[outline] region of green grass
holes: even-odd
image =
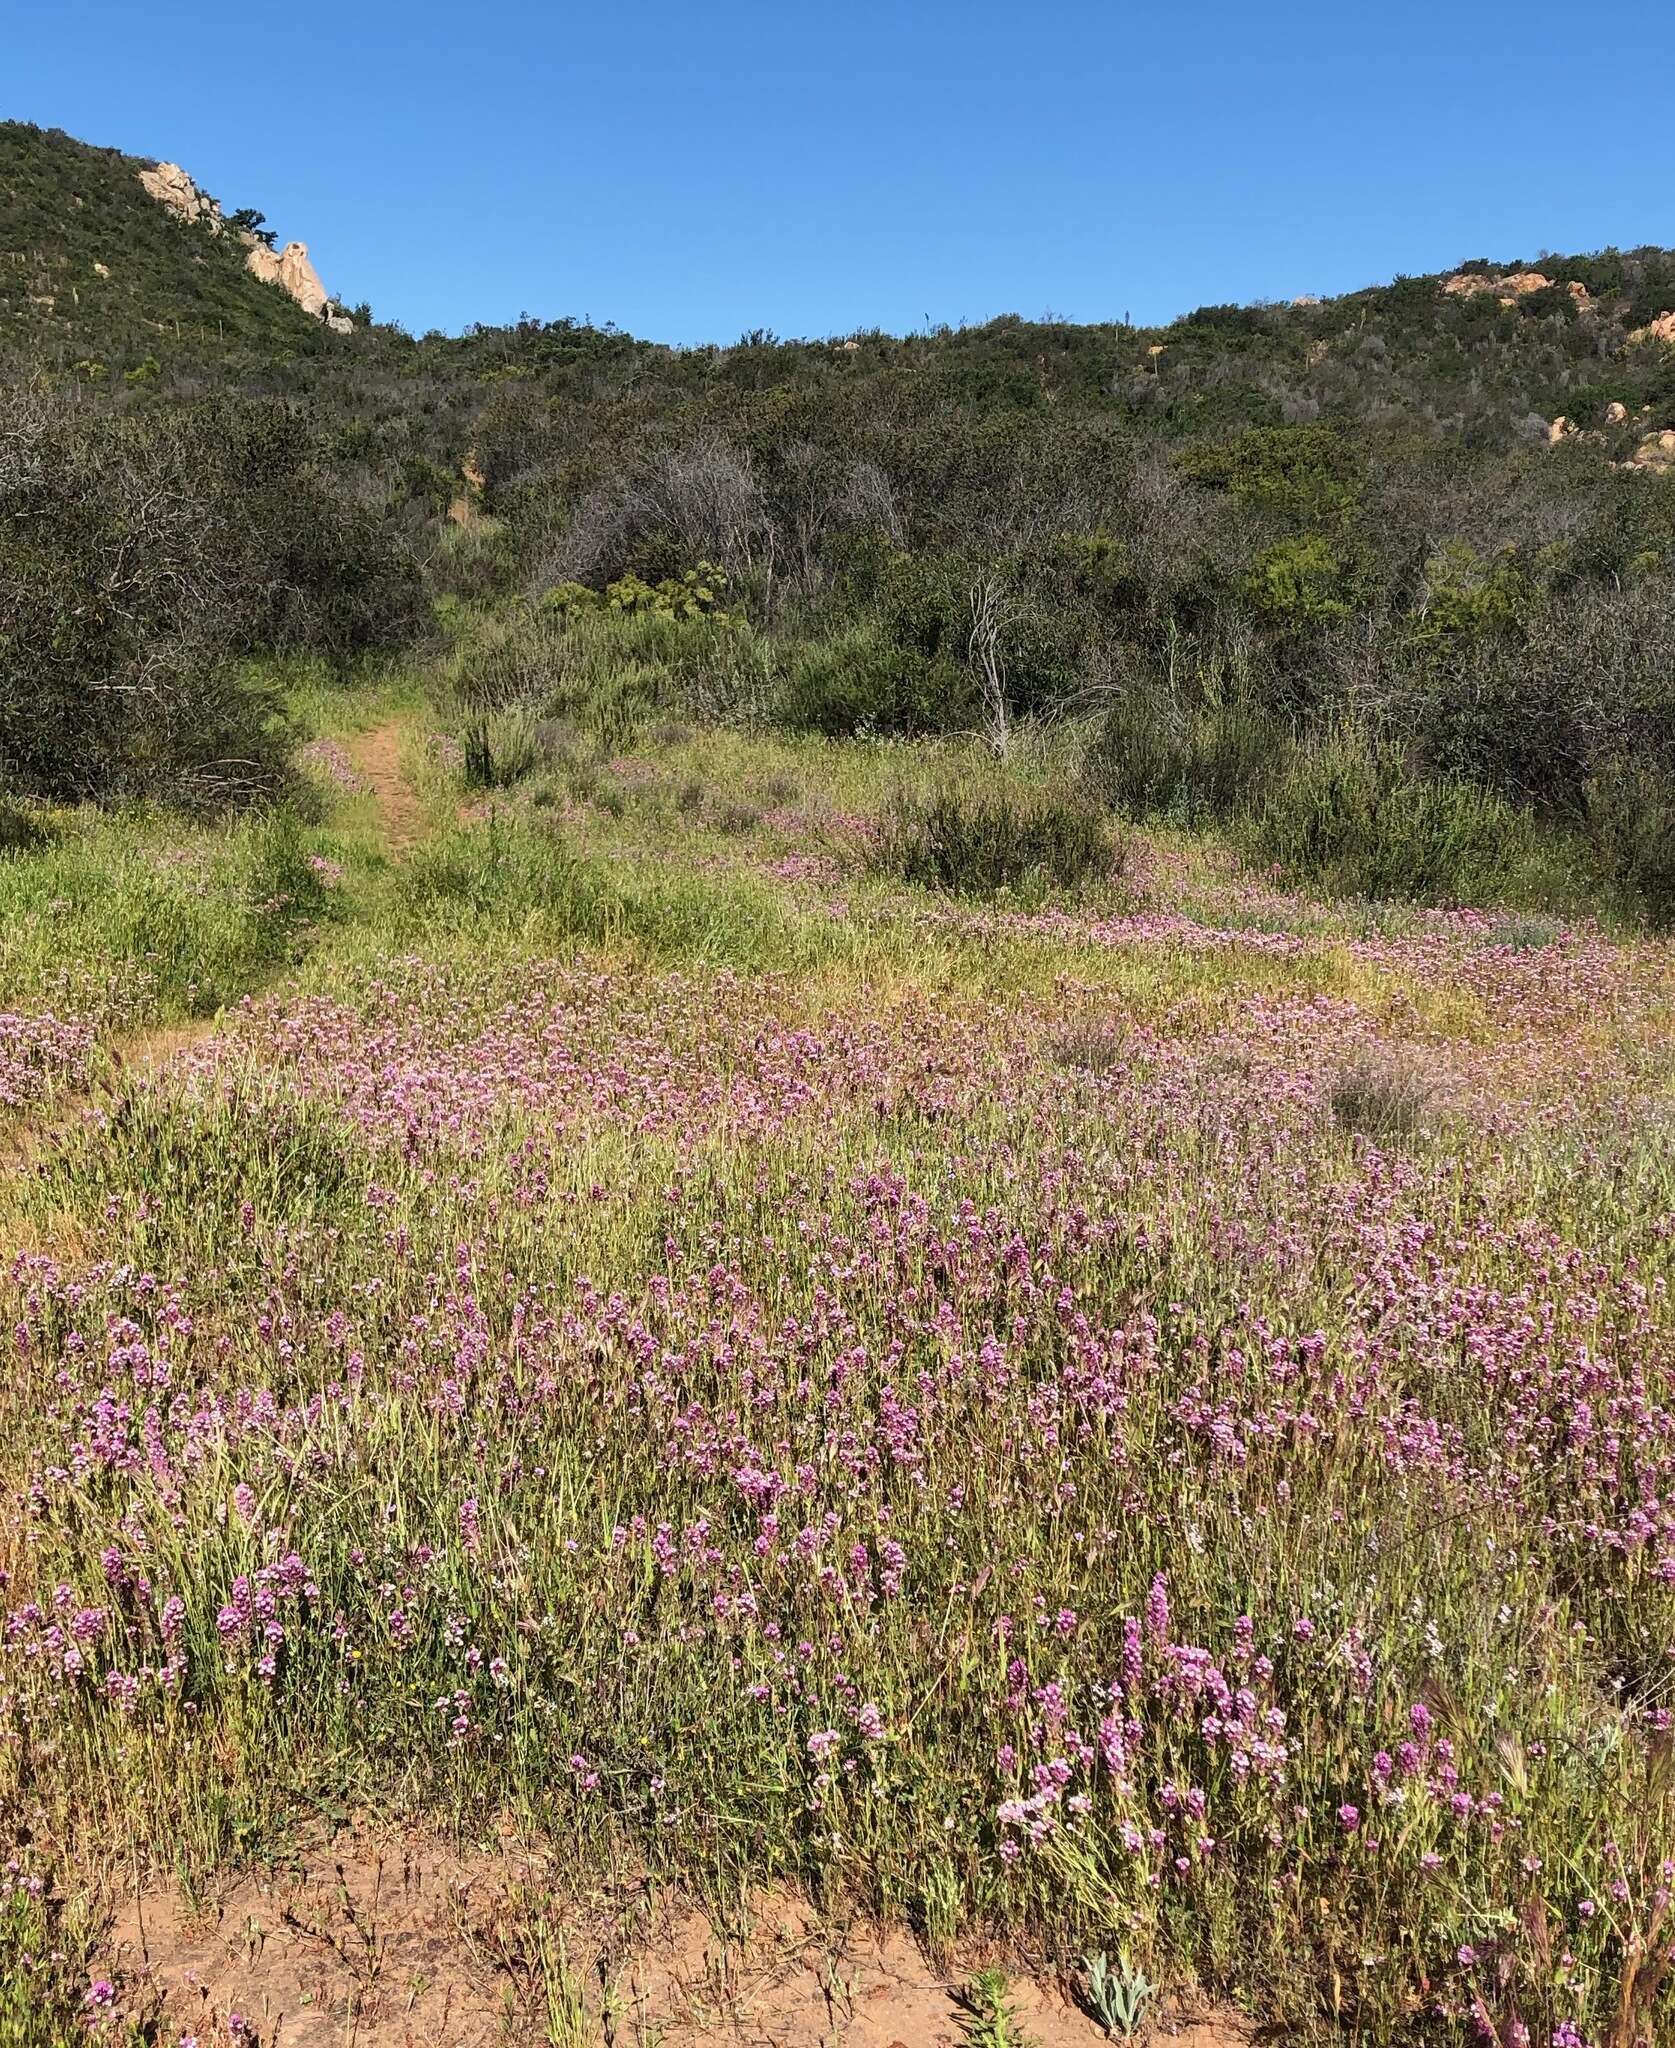
[[[316,927],[334,915],[333,898],[309,863],[309,853],[341,851],[328,833],[312,832],[284,812],[193,830],[166,813],[102,814],[91,810],[57,815],[42,846],[0,856],[0,1003],[16,1008],[87,998],[100,1011],[133,1020],[206,1016],[299,959]]]
[[[30,1701],[52,1739],[0,1748],[0,1824],[30,1813],[56,1876],[103,1856],[193,1878],[277,1854],[345,1810],[477,1836],[506,1821],[588,1879],[626,1870],[730,1909],[765,1885],[911,1923],[941,1957],[977,1936],[1037,1956],[1121,1955],[1135,1985],[1206,1986],[1309,2039],[1414,2040],[1422,1976],[1463,2000],[1461,1949],[1502,1959],[1529,2017],[1610,2011],[1670,1796],[1639,1711],[1662,1683],[1669,1601],[1644,1552],[1588,1545],[1576,1466],[1508,1407],[1529,1371],[1636,1356],[1650,1399],[1665,1393],[1674,1167],[1651,1106],[1672,1088],[1668,950],[1607,947],[1572,988],[1573,933],[1525,916],[1455,933],[1419,912],[1265,894],[1214,839],[1136,830],[1134,872],[1014,905],[962,902],[869,871],[863,830],[905,789],[1007,790],[1035,805],[1071,757],[1063,733],[1001,770],[974,748],[908,749],[646,725],[622,755],[580,741],[488,802],[427,741],[425,707],[397,681],[342,694],[293,678],[304,727],[340,739],[397,721],[429,823],[397,858],[373,800],[322,784],[311,811],[194,829],[158,815],[59,815],[47,844],[0,856],[0,988],[20,1008],[86,981],[112,1032],[270,992],[218,1033],[212,1070],[115,1077],[88,1118],[50,1115],[0,1208],[9,1242],[61,1260],[62,1282],[27,1264],[7,1303],[24,1368],[0,1376],[0,1480],[37,1507],[0,1549],[9,1605],[62,1583],[116,1611],[130,1665],[162,1660],[104,1563],[113,1546],[184,1601],[185,1691],[145,1690],[131,1716],[90,1690]],[[1090,1743],[1156,1572],[1183,1638],[1228,1661],[1250,1616],[1297,1754],[1274,1801],[1160,1694],[1127,1788],[1100,1776],[1092,1814],[1007,1863],[996,1811],[1062,1750],[1049,1684]],[[46,1977],[0,1952],[0,2040],[45,2041],[77,2024],[92,1933],[11,1899],[13,1952],[61,1951]],[[1369,1759],[1402,1739],[1416,1697],[1443,1719],[1474,1797],[1503,1801],[1517,1832],[1461,1836],[1434,1802],[1375,1808]],[[285,1593],[275,1672],[227,1651],[226,1602],[293,1550],[316,1591]],[[1217,1847],[1149,1885],[1119,1828],[1167,1826],[1185,1787],[1209,1800]],[[163,1464],[93,1453],[105,1380],[170,1438]],[[556,2030],[589,2024],[562,1930],[523,1928]],[[1150,888],[1216,930],[1102,939]],[[904,1597],[841,1589],[853,1544],[907,1554]],[[971,1980],[970,2039],[1020,2039],[1003,1975]],[[1609,1838],[1632,1864],[1632,1901],[1607,1925],[1577,1919],[1575,1900],[1610,1896]],[[1464,1369],[1477,1316],[1518,1361],[1503,1381]],[[1465,1088],[1479,1061],[1517,1054],[1487,1112]],[[1542,1977],[1533,1901],[1577,1960]],[[1388,1445],[1430,1430],[1449,1459],[1404,1470]],[[170,1374],[165,1394],[133,1370],[130,1326]],[[751,1471],[783,1480],[767,1549]],[[776,1555],[805,1522],[816,1540],[806,1572]],[[1513,1033],[1498,1020],[1506,985],[1529,1012]],[[1463,2004],[1436,2039],[1471,2039]]]
[[[822,826],[820,816],[861,817],[929,775],[980,793],[994,786],[991,764],[943,753],[938,763],[905,762],[900,749],[687,733],[642,757],[656,766],[656,782],[630,787],[622,805],[569,822],[534,804],[503,805],[458,822],[448,772],[415,743],[407,748],[411,775],[437,822],[427,838],[392,867],[375,798],[318,784],[311,823],[281,812],[196,828],[165,812],[54,813],[35,844],[0,856],[0,1006],[92,1016],[109,1032],[206,1017],[316,958],[327,981],[338,959],[378,959],[413,948],[439,953],[490,946],[530,955],[595,947],[654,961],[699,961],[765,971],[964,985],[1017,993],[1052,985],[1075,938],[926,926],[909,891],[872,878],[856,860],[843,886],[852,914],[836,914],[822,896],[790,892],[748,856],[812,837],[848,859],[847,826]],[[1203,958],[1087,945],[1074,971],[1152,1014],[1209,1002],[1241,985],[1368,990],[1379,978],[1323,952],[1308,960]],[[412,688],[396,681],[346,695],[304,677],[293,693],[301,728],[340,739],[394,719],[418,733]],[[694,818],[681,811],[681,792],[694,786],[734,804],[748,790],[770,815],[776,798],[798,814],[785,831],[763,821],[739,835],[726,811]],[[1025,792],[1044,785],[1042,767],[1019,771]],[[665,827],[680,831],[680,857],[671,861]],[[1118,912],[1127,900],[1118,886],[1103,901]]]

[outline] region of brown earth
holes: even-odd
[[[968,1970],[937,1968],[906,1933],[818,1919],[806,1904],[782,1894],[755,1900],[746,1926],[722,1930],[705,1914],[662,1900],[643,1884],[583,1898],[561,1890],[558,1858],[527,1850],[461,1852],[414,1839],[385,1843],[349,1833],[302,1856],[291,1868],[235,1878],[191,1904],[175,1892],[127,1898],[117,1911],[102,1968],[119,1986],[119,2008],[167,2038],[227,2039],[236,2014],[253,2048],[498,2048],[544,2040],[575,2048],[715,2048],[955,2048],[970,2034],[960,1995]],[[1009,1988],[1025,2039],[1039,2048],[1092,2048],[1107,2036],[1052,1983],[1018,1975]],[[1248,2048],[1254,2036],[1240,2020],[1179,2006],[1142,2037],[1183,2048]]]
[[[354,736],[345,743],[351,761],[370,786],[378,803],[384,837],[391,855],[398,858],[422,837],[427,823],[424,808],[402,768],[407,729],[393,721]]]

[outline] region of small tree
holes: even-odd
[[[250,234],[256,240],[272,250],[276,245],[277,237],[275,232],[264,228],[265,215],[254,208],[241,208],[229,217],[229,225],[236,231]]]

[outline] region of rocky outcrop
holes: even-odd
[[[1601,450],[1620,451],[1624,443],[1619,437],[1607,442],[1607,435],[1614,429],[1632,428],[1641,437],[1628,458],[1612,460],[1611,467],[1628,472],[1662,474],[1675,467],[1675,429],[1650,430],[1651,407],[1643,407],[1632,417],[1622,400],[1612,400],[1605,406],[1599,425],[1588,426],[1561,414],[1547,425],[1547,444],[1555,447],[1573,440]]]
[[[276,252],[253,238],[246,256],[246,267],[262,282],[274,284],[287,292],[312,318],[324,318],[331,303],[330,298],[309,257],[306,244],[295,240]]]
[[[353,322],[339,311],[312,264],[305,244],[295,240],[276,252],[255,234],[241,227],[237,237],[246,248],[246,268],[262,282],[279,286],[309,315],[340,334],[353,331]],[[180,165],[162,163],[140,170],[139,180],[150,196],[188,223],[206,225],[212,234],[223,234],[227,226],[217,202],[199,189]]]
[[[1647,326],[1632,331],[1629,337],[1631,342],[1656,342],[1675,347],[1675,309],[1658,314]]]
[[[159,163],[139,171],[139,181],[151,197],[187,222],[208,222],[218,234],[224,224],[218,204],[199,189],[181,166],[170,163]]]
[[[1519,299],[1553,287],[1555,281],[1541,272],[1523,271],[1496,276],[1476,273],[1460,273],[1447,278],[1441,287],[1445,294],[1460,297],[1475,297],[1487,293],[1494,293],[1503,307],[1514,306]],[[1578,281],[1571,281],[1564,287],[1579,307],[1588,308],[1592,303],[1586,286]]]
[[[1675,429],[1651,433],[1644,437],[1630,459],[1629,467],[1661,474],[1675,470]]]
[[[306,244],[294,240],[276,253],[253,235],[242,236],[247,245],[246,266],[260,281],[274,284],[287,293],[309,316],[323,321],[333,332],[346,333],[353,331],[353,322],[339,311],[312,264]]]

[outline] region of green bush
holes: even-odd
[[[990,895],[1003,891],[1037,892],[1053,888],[1069,889],[1096,878],[1112,878],[1120,869],[1120,851],[1099,808],[1081,795],[1023,793],[998,784],[981,792],[950,786],[924,796],[900,795],[882,822],[870,856],[876,869],[914,884],[957,894]]]
[[[977,701],[971,678],[951,660],[887,641],[870,621],[830,638],[805,642],[792,650],[777,704],[779,720],[793,728],[838,737],[861,735],[912,736],[969,728],[978,720]]]
[[[142,796],[195,807],[270,799],[284,786],[289,739],[275,691],[248,674],[247,658],[269,648],[312,651],[336,660],[402,639],[415,623],[419,584],[411,561],[371,515],[335,492],[315,469],[313,441],[285,407],[220,401],[189,410],[92,421],[27,388],[0,395],[0,782],[20,794],[61,802]]]
[[[531,712],[521,706],[473,721],[463,736],[464,777],[469,787],[481,789],[506,789],[522,781],[539,766],[543,757],[541,730]]]
[[[589,592],[585,602],[522,603],[494,613],[455,612],[452,644],[440,670],[441,685],[468,740],[482,727],[498,753],[491,725],[501,714],[520,714],[537,725],[564,722],[608,749],[627,744],[650,723],[674,713],[722,722],[757,717],[770,689],[767,649],[760,637],[743,621],[661,607],[614,609]],[[500,742],[512,740],[512,726],[499,727]]]
[[[1675,922],[1675,774],[1652,762],[1617,755],[1600,764],[1585,786],[1586,822],[1600,868],[1610,884],[1654,922],[1665,925]]]
[[[1484,901],[1504,894],[1537,853],[1535,826],[1530,814],[1473,785],[1423,774],[1416,769],[1405,749],[1388,740],[1343,729],[1310,741],[1295,750],[1245,824],[1246,845],[1255,857],[1339,894],[1428,901]]]
[[[1349,570],[1332,544],[1319,534],[1306,534],[1275,543],[1259,555],[1246,587],[1259,613],[1276,629],[1289,635],[1331,626],[1351,616],[1356,595]]]
[[[1233,817],[1267,787],[1291,749],[1289,730],[1283,720],[1246,700],[1236,699],[1184,711],[1161,702],[1156,694],[1140,691],[1103,716],[1088,755],[1087,776],[1112,808],[1136,817],[1169,815],[1183,822]]]
[[[909,552],[872,536],[861,536],[846,552],[845,592],[886,647],[954,678],[963,699],[976,697],[971,671],[973,588],[981,582],[997,588],[997,649],[1013,713],[1026,716],[1053,710],[1068,701],[1081,685],[1088,644],[1097,623],[1090,550],[1060,539],[1011,548],[971,544]]]
[[[1176,460],[1177,471],[1197,485],[1228,493],[1305,526],[1338,523],[1352,512],[1361,494],[1361,454],[1350,441],[1331,428],[1302,424],[1252,428],[1227,441],[1201,443],[1184,451]]]
[[[455,639],[442,666],[441,679],[446,694],[473,716],[517,706],[545,711],[557,705],[575,668],[574,645],[561,612],[521,603],[486,615],[460,615],[455,622]]]
[[[721,606],[729,585],[727,575],[714,563],[702,562],[693,567],[651,582],[632,572],[610,582],[602,593],[574,580],[561,581],[542,594],[542,608],[564,617],[607,611],[672,620],[712,619],[716,624],[732,624],[732,616]]]

